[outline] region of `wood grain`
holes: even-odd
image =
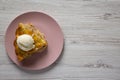
[[[120,80],[120,1],[118,0],[50,0],[52,1],[46,0],[0,0],[0,54],[0,80]],[[26,71],[19,68],[13,63],[10,61],[6,53],[4,43],[4,38],[5,32],[10,22],[17,16],[22,13],[26,12],[28,11],[41,11],[46,13],[53,17],[59,24],[64,34],[65,40],[65,44],[63,53],[59,60],[55,62],[52,66],[47,69],[40,71]]]

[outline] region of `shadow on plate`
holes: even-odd
[[[44,52],[36,53],[29,58],[26,59],[19,63],[24,67],[29,67],[35,64],[36,64],[37,60],[38,62],[41,56],[41,59],[43,57],[47,54],[48,50],[46,49],[47,50],[42,51]]]

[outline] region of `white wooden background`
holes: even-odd
[[[0,0],[0,80],[120,80],[120,0]],[[59,60],[53,65],[45,70],[39,71],[33,72],[35,71],[27,71],[19,69],[16,65],[11,62],[8,57],[5,50],[4,41],[5,32],[10,22],[17,16],[22,13],[26,12],[29,11],[41,11],[46,13],[54,18],[59,24],[64,34],[65,40],[65,44],[63,53]]]

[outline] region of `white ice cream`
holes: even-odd
[[[24,34],[20,36],[17,38],[17,44],[20,49],[24,51],[28,51],[34,48],[35,47],[33,38],[31,38],[33,37],[27,34]]]

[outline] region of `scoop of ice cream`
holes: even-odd
[[[24,51],[28,51],[34,48],[35,47],[34,43],[34,39],[32,38],[33,37],[27,34],[22,34],[24,35],[21,35],[17,37],[17,44],[20,49]]]

